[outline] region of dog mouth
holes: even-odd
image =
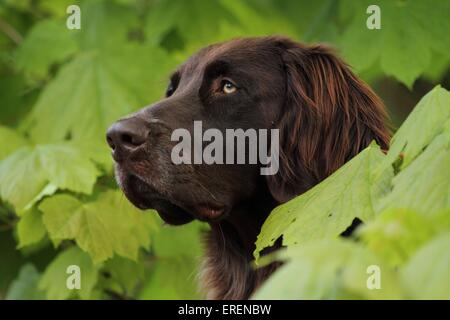
[[[223,206],[216,206],[208,204],[204,204],[198,206],[197,210],[200,215],[207,218],[208,219],[216,219],[222,216],[223,216],[227,209]]]
[[[121,183],[122,190],[131,203],[142,210],[153,209],[157,211],[160,216],[167,224],[176,225],[180,225],[188,223],[195,219],[207,222],[214,222],[220,220],[229,214],[229,209],[224,205],[208,202],[201,202],[193,204],[185,204],[169,200],[156,189],[135,174],[129,174]]]

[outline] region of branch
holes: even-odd
[[[0,31],[2,32],[12,40],[15,44],[19,45],[23,40],[23,38],[21,34],[14,28],[8,23],[0,18]]]

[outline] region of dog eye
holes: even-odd
[[[166,94],[165,92],[166,97],[169,97],[174,93],[175,89],[172,83],[171,82],[166,90]]]
[[[231,82],[227,80],[224,80],[222,83],[222,92],[226,94],[229,94],[233,93],[237,91],[237,87]]]

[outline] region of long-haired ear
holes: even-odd
[[[282,48],[280,52],[285,67],[286,81],[285,105],[278,122],[280,137],[280,164],[278,174],[267,177],[269,190],[277,201],[284,202],[304,192],[328,176],[370,144],[374,139],[383,150],[388,148],[389,132],[386,126],[386,113],[382,102],[369,86],[355,76],[344,62],[338,58],[332,50],[323,45],[305,46],[283,38],[278,44]]]

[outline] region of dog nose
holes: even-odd
[[[113,155],[116,160],[120,153],[121,154],[125,155],[135,150],[146,142],[149,134],[149,130],[145,122],[139,118],[133,117],[126,119],[120,120],[112,125],[107,131],[106,139],[108,144],[113,151]]]

